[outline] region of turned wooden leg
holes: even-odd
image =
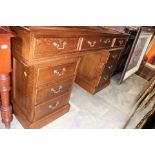
[[[2,121],[5,125],[6,128],[10,128],[10,125],[13,118],[12,115],[12,106],[10,104],[10,91],[9,93],[10,89],[10,78],[9,74],[0,74],[0,88],[1,102],[2,106],[1,104],[1,113]]]

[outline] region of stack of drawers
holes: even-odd
[[[106,49],[112,46],[118,46],[117,40],[114,40],[114,36],[119,34],[112,34],[112,38],[103,37],[103,31],[102,33],[98,30],[77,28],[49,27],[12,27],[12,29],[18,36],[12,40],[13,64],[13,95],[12,99],[14,112],[19,120],[25,128],[39,128],[57,118],[68,112],[70,107],[69,102],[71,92],[73,83],[76,77],[78,68],[81,58],[83,59],[83,56],[92,53],[99,55],[95,62],[99,61],[101,70],[96,74],[101,76],[103,67],[109,58],[109,53]],[[89,68],[91,68],[90,64],[86,66],[85,71],[89,73]],[[125,34],[125,41],[127,37]],[[110,55],[111,59],[114,58]],[[108,65],[105,67],[110,68]]]
[[[119,58],[122,52],[122,50],[112,50],[110,51],[109,52],[109,56],[107,62],[104,67],[103,71],[101,75],[101,78],[98,86],[97,87],[97,91],[93,92],[95,93],[99,91],[100,90],[101,90],[110,84],[110,80],[114,70],[117,65]]]
[[[81,61],[79,65],[78,71],[76,79],[76,83],[91,93],[94,94],[101,90],[110,84],[110,80],[114,70],[117,66],[118,61],[121,55],[127,41],[127,38],[115,38],[109,35],[107,39],[103,38],[101,38],[97,41],[101,43],[99,44],[98,45],[96,40],[92,40],[92,42],[97,43],[95,44],[99,46],[97,47],[96,45],[96,50],[98,50],[98,53],[91,53],[82,57]],[[101,51],[100,49],[99,51],[100,47],[104,48]]]

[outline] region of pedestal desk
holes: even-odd
[[[128,35],[105,29],[98,27],[40,27],[12,27],[12,29],[16,34],[18,36],[12,39],[13,67],[13,96],[12,100],[14,113],[25,128],[39,128],[64,114],[69,111],[70,107],[69,101],[73,83],[76,77],[76,82],[85,89],[92,93],[96,92],[104,87],[109,83],[113,68],[116,64],[121,52],[124,47],[128,37]]]

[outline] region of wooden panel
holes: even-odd
[[[43,56],[49,55],[53,55],[51,56],[58,55],[71,52],[76,51],[78,50],[78,46],[79,38],[35,38],[35,55],[39,55],[45,57]]]
[[[30,59],[32,58],[32,53],[30,51],[30,42],[31,44],[30,40],[31,40],[30,34],[29,32],[24,30],[20,27],[11,27],[14,32],[16,33],[16,37],[12,38],[12,52],[13,56],[18,55],[19,55],[25,59],[29,60]]]
[[[95,85],[89,84],[88,81],[87,82],[84,78],[77,75],[75,81],[76,83],[86,90],[92,94],[96,93],[95,92]]]
[[[71,90],[74,79],[68,79],[70,80],[63,81],[53,84],[46,85],[38,89],[37,90],[36,104],[40,104],[41,103],[49,100],[53,98],[54,97],[58,96],[66,92],[72,91]]]
[[[52,100],[48,102],[46,102],[42,104],[37,105],[35,108],[35,120],[37,120],[53,112],[62,106],[68,103],[69,98],[70,94],[71,93],[67,94],[66,94],[62,96],[55,98]]]
[[[105,50],[101,50],[97,52],[99,53],[95,53],[89,54],[87,55],[82,58],[78,69],[78,75],[76,79],[76,82],[81,86],[87,90],[92,93],[95,93],[95,89],[97,86],[100,80],[100,77],[104,69],[104,67],[107,62],[109,56],[109,52]]]
[[[94,53],[86,55],[87,56],[82,57],[78,70],[78,75],[81,75],[89,79],[89,80],[93,80],[97,75],[101,73],[100,68],[102,68],[107,61],[109,54],[107,51],[100,50],[102,51],[98,51],[98,53]]]
[[[27,113],[26,106],[26,100],[27,102],[26,95],[26,87],[25,83],[27,82],[27,78],[25,78],[24,73],[25,68],[24,65],[23,65],[15,59],[13,59],[13,64],[14,68],[13,73],[13,100],[15,100],[20,108],[25,114]]]
[[[35,93],[34,89],[36,78],[35,73],[34,66],[29,66],[29,67],[24,65],[24,64],[17,60],[18,59],[13,58],[13,78],[13,96],[12,101],[16,103],[26,116],[29,121],[32,121],[33,119],[33,109],[35,101]]]

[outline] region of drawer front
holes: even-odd
[[[39,68],[38,74],[38,78],[37,85],[39,85],[47,83],[54,81],[57,81],[64,78],[75,75],[76,70],[77,62],[71,62],[73,63],[62,64],[64,65],[52,66],[53,67],[49,66],[44,68]]]
[[[115,66],[115,63],[108,63],[110,64],[106,64],[104,70],[103,74],[113,75],[112,74],[113,70]]]
[[[121,50],[118,50],[114,51],[110,51],[110,54],[108,62],[116,62],[118,60],[121,53]]]
[[[54,55],[52,56],[62,54],[74,51],[77,51],[78,50],[78,46],[79,38],[35,38],[35,47],[34,49],[35,55],[44,55],[42,56],[50,55]]]
[[[121,38],[117,38],[114,44],[114,47],[120,47],[125,45],[127,40],[128,39]]]
[[[67,102],[68,104],[69,98],[70,95],[68,94],[66,94],[62,96],[54,99],[51,101],[35,106],[35,120],[37,120],[55,111],[59,108],[66,104]]]
[[[99,86],[103,85],[109,81],[110,80],[113,73],[114,67],[115,69],[115,63],[108,63],[107,65],[106,63],[104,70],[102,74],[99,82]]]
[[[102,74],[99,84],[99,87],[103,85],[109,81],[111,77],[111,75],[109,74]]]
[[[92,49],[101,48],[101,38],[97,37],[85,37],[87,38],[83,38],[83,40],[81,48],[82,50],[87,49]]]
[[[51,84],[47,86],[40,89],[37,89],[37,91],[36,104],[40,104],[41,103],[49,100],[53,98],[54,97],[64,94],[66,92],[72,91],[71,90],[73,82],[74,79],[70,79],[72,80],[68,80],[61,82],[60,82],[57,84],[52,84],[51,86]]]
[[[106,38],[102,37],[100,41],[101,41],[101,47],[111,47],[113,40],[113,38]]]

